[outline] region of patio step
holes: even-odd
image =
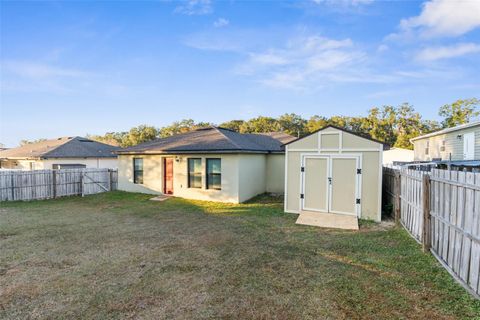
[[[354,216],[345,215],[339,214],[318,212],[306,211],[302,211],[297,219],[296,224],[316,226],[327,228],[334,228],[352,230],[359,230],[358,222],[358,218]]]

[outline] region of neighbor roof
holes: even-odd
[[[333,125],[328,125],[326,126],[321,128],[305,136],[295,139],[284,144],[285,145],[287,145],[294,142],[302,139],[309,136],[317,133],[328,128],[332,128],[343,131],[348,133],[377,143],[382,144],[384,149],[389,149],[389,145],[388,144],[378,140],[374,139],[369,136],[363,135],[344,128]]]
[[[283,133],[247,134],[243,134],[227,129],[219,127],[207,127],[185,133],[158,139],[120,150],[116,153],[121,154],[150,154],[165,153],[169,154],[176,153],[260,153],[283,152],[282,144],[295,138]]]
[[[444,129],[420,136],[410,139],[410,141],[413,141],[426,138],[432,137],[438,135],[444,134],[456,131],[465,129],[476,126],[480,126],[480,121],[475,121],[477,122],[472,122],[465,124],[449,128]]]
[[[0,158],[67,158],[93,158],[116,157],[115,151],[120,148],[81,137],[63,137],[55,139],[47,140],[35,143],[28,144],[18,147],[0,151]]]

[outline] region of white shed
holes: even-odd
[[[300,214],[297,223],[351,229],[358,229],[358,218],[369,219],[377,221],[381,221],[382,165],[382,156],[384,144],[378,141],[358,135],[341,128],[330,125],[309,135],[286,144],[285,171],[285,211]]]

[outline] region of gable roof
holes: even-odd
[[[219,127],[207,127],[180,134],[158,139],[127,148],[122,149],[117,152],[119,154],[152,154],[165,153],[169,154],[176,153],[260,153],[283,152],[284,150],[282,146],[284,142],[295,139],[293,137],[283,133],[251,134],[243,134],[227,129]]]
[[[64,137],[23,145],[23,146],[0,151],[0,158],[81,158],[97,158],[116,157],[115,151],[120,148],[113,146],[77,136],[78,137]]]
[[[295,139],[284,144],[284,146],[292,143],[312,135],[317,133],[328,128],[332,128],[351,134],[359,137],[365,139],[378,143],[383,145],[384,149],[388,149],[389,148],[388,144],[385,143],[381,141],[377,140],[365,135],[357,133],[347,129],[333,125],[328,125],[326,126],[321,128],[305,136]]]
[[[465,124],[449,128],[444,129],[427,134],[410,139],[410,141],[415,141],[420,139],[432,137],[434,136],[448,133],[461,130],[466,129],[471,127],[480,126],[480,121],[475,121],[477,122],[472,122]]]

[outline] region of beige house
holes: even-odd
[[[480,160],[480,121],[445,129],[421,136],[414,138],[410,140],[414,147],[414,161],[445,161],[476,160]]]
[[[118,188],[125,191],[158,194],[169,194],[180,197],[191,199],[238,203],[243,202],[259,194],[266,193],[284,193],[284,151],[281,145],[294,139],[290,136],[282,133],[258,134],[241,134],[227,129],[216,127],[208,127],[177,135],[152,141],[118,151],[119,167],[119,173]]]
[[[369,219],[377,221],[381,221],[382,165],[382,155],[384,147],[382,143],[359,135],[334,126],[328,126],[307,136],[291,142],[286,145],[285,211],[300,214],[297,223],[351,229],[358,229],[358,218]]]
[[[50,169],[81,168],[117,168],[117,156],[114,152],[120,148],[114,146],[108,145],[85,138],[79,137],[63,137],[24,145],[20,147],[2,150],[0,152],[0,168],[5,169],[33,170]]]

